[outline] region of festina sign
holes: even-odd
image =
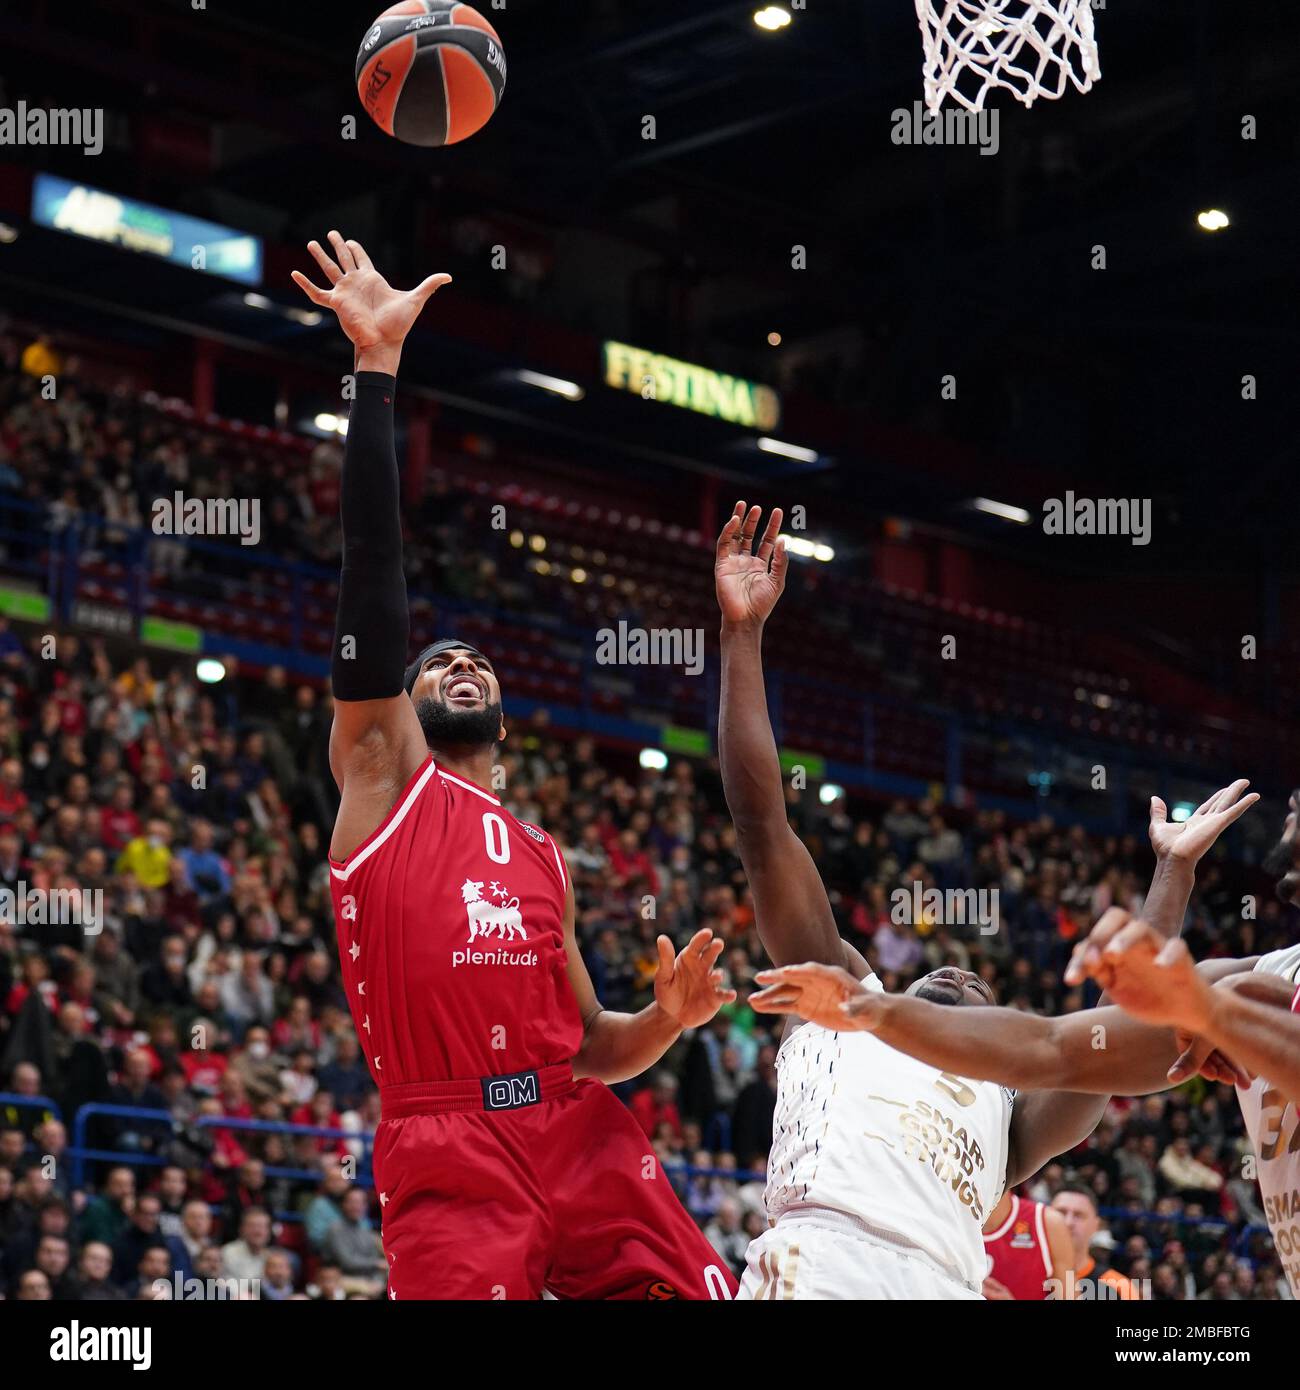
[[[778,393],[768,387],[612,340],[604,344],[604,380],[608,387],[640,395],[643,399],[665,402],[738,425],[763,430],[775,428],[781,415]]]

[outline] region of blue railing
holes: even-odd
[[[72,1187],[84,1189],[86,1161],[98,1161],[121,1166],[165,1166],[172,1161],[163,1155],[132,1150],[97,1149],[86,1146],[86,1126],[95,1115],[135,1120],[173,1133],[177,1127],[169,1111],[88,1102],[79,1108],[73,1123],[74,1142],[67,1151],[72,1163]],[[357,1183],[365,1187],[374,1187],[370,1169],[375,1135],[367,1132],[347,1131],[336,1128],[224,1116],[202,1116],[194,1122],[197,1127],[299,1137],[321,1138],[363,1143],[367,1161],[358,1167]],[[689,1185],[698,1179],[739,1183],[767,1183],[766,1171],[670,1164],[662,1164],[664,1174],[684,1201],[689,1197]],[[1113,1223],[1184,1228],[1217,1228],[1226,1235],[1232,1231],[1232,1224],[1220,1216],[1192,1217],[1151,1212],[1133,1213],[1124,1208],[1102,1207],[1099,1213]],[[264,1170],[268,1178],[316,1184],[321,1178],[319,1170],[267,1165]],[[7,1103],[47,1109],[61,1119],[59,1107],[46,1097],[29,1098],[0,1092],[0,1107]],[[1233,1246],[1237,1254],[1246,1251],[1253,1236],[1269,1234],[1267,1228],[1247,1224],[1236,1231]],[[275,1221],[301,1221],[299,1212],[274,1212]]]
[[[166,1166],[174,1161],[164,1154],[136,1149],[110,1149],[91,1147],[86,1143],[88,1123],[97,1116],[136,1121],[159,1135],[176,1138],[182,1129],[168,1111],[101,1103],[87,1103],[78,1109],[73,1126],[73,1141],[67,1152],[72,1164],[73,1187],[84,1186],[86,1162],[93,1161],[129,1166]],[[275,1121],[223,1116],[200,1116],[192,1122],[194,1128],[214,1130],[238,1130],[289,1137],[323,1138],[362,1144],[366,1161],[358,1165],[357,1181],[364,1186],[374,1185],[371,1176],[374,1136],[367,1132]],[[278,1165],[263,1165],[267,1178],[316,1183],[321,1179],[320,1170]]]
[[[284,561],[239,546],[123,528],[82,513],[58,519],[51,510],[0,492],[0,568],[61,623],[74,623],[138,638],[145,618],[184,622],[198,630],[199,650],[257,666],[279,665],[299,675],[322,679],[329,669],[317,637],[332,629],[333,613],[311,609],[311,586],[326,585],[331,605],[338,572],[319,565]],[[1201,767],[1190,759],[1153,752],[1141,755],[1119,744],[1089,739],[1075,731],[990,718],[971,718],[917,698],[864,694],[823,679],[776,672],[768,677],[769,702],[780,741],[798,744],[787,711],[809,692],[836,701],[857,726],[852,759],[827,759],[821,776],[809,779],[867,788],[889,796],[926,797],[940,786],[947,802],[963,794],[973,751],[979,746],[1007,777],[1026,777],[1023,795],[978,792],[975,802],[1024,819],[1048,813],[1102,834],[1133,830],[1129,784],[1135,768],[1147,771],[1168,800],[1197,800],[1225,769]],[[630,689],[625,706],[651,712],[648,717],[622,718],[597,707],[592,695],[612,669],[597,663],[592,631],[556,620],[430,594],[412,593],[412,604],[431,607],[440,625],[458,629],[465,620],[542,628],[570,653],[577,672],[572,703],[510,695],[511,714],[526,718],[543,707],[557,726],[656,748],[664,742],[666,724],[715,733],[718,691],[713,667],[700,679],[669,681],[661,667],[616,668]],[[924,720],[933,731],[932,772],[909,776],[881,766],[881,744],[890,737],[891,716]],[[1047,768],[1088,767],[1105,764],[1109,789],[1099,796],[1084,780],[1071,787],[1059,779],[1030,786],[1029,776]],[[191,560],[177,576],[155,562],[168,546],[181,546]],[[37,617],[11,598],[11,615]],[[669,685],[690,693],[686,705],[674,700]],[[263,620],[277,627],[273,640],[256,628]],[[1259,781],[1270,769],[1240,767]],[[117,569],[113,576],[96,572],[106,563]]]

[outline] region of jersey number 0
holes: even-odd
[[[506,864],[510,862],[510,848],[506,824],[500,816],[494,813],[488,812],[483,815],[483,824],[486,853],[493,862],[499,864]]]

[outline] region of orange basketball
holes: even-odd
[[[493,26],[476,10],[458,0],[402,0],[381,13],[362,41],[356,64],[356,83],[364,108],[381,129],[403,142],[424,146],[443,146],[466,139],[487,124],[500,102],[506,82],[506,63],[500,40]]]

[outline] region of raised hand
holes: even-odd
[[[1244,794],[1249,785],[1248,779],[1239,779],[1208,798],[1184,823],[1169,822],[1166,804],[1158,797],[1152,797],[1149,832],[1152,846],[1158,858],[1171,858],[1195,865],[1214,843],[1225,828],[1236,820],[1260,799],[1257,793]]]
[[[762,624],[772,611],[783,590],[788,566],[788,555],[784,541],[778,539],[783,514],[781,509],[773,509],[756,554],[752,549],[761,518],[761,507],[747,508],[740,500],[718,538],[715,567],[715,590],[725,624]]]
[[[323,291],[295,269],[290,275],[311,301],[336,313],[341,327],[356,348],[358,368],[395,371],[402,344],[429,298],[452,278],[444,274],[431,275],[409,292],[395,289],[377,272],[363,247],[355,240],[344,240],[337,231],[330,231],[328,238],[335,254],[333,259],[315,239],[307,246],[331,287]]]
[[[733,1002],[737,996],[735,990],[725,988],[723,972],[715,967],[725,945],[706,928],[697,932],[680,954],[674,958],[672,943],[664,934],[657,938],[659,965],[654,984],[655,997],[659,1007],[683,1028],[697,1027],[709,1021],[723,1004]]]

